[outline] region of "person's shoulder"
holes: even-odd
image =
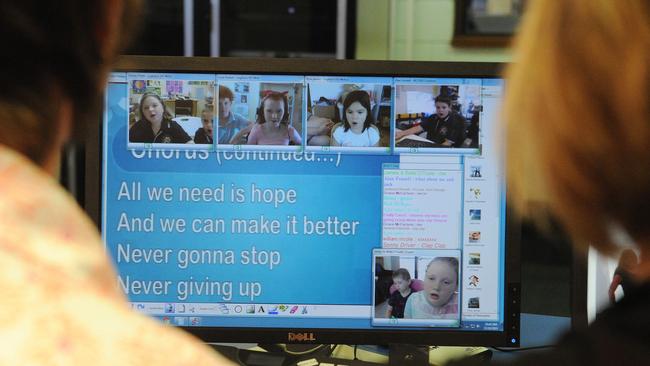
[[[151,130],[150,125],[147,121],[139,120],[133,124],[129,129],[129,142],[146,142],[148,140],[153,138],[153,132],[149,133]]]
[[[163,122],[166,122],[166,125],[169,126],[170,129],[179,130],[179,129],[184,131],[181,125],[177,122],[172,119],[167,119]]]
[[[422,291],[417,291],[419,292],[412,292],[410,296],[408,297],[407,302],[413,303],[417,303],[421,297],[422,295]]]
[[[454,122],[463,122],[463,124],[466,120],[460,113],[453,111],[451,113],[451,120]]]
[[[243,125],[241,124],[247,125],[249,122],[245,117],[240,114],[233,112],[231,112],[232,120],[236,125]]]
[[[337,122],[332,128],[332,134],[336,134],[339,135],[344,133],[344,124],[341,122]]]
[[[251,128],[251,129],[248,135],[248,139],[254,138],[256,136],[263,133],[262,130],[262,125],[258,123],[255,123]]]
[[[258,123],[256,123],[252,126],[250,134],[251,133],[255,133],[254,132],[256,133],[260,131],[262,127],[262,125]]]
[[[417,316],[421,311],[423,302],[427,301],[422,296],[422,291],[421,291],[413,293],[411,296],[409,296],[406,301],[406,306],[409,307],[412,313],[412,316],[417,317]]]
[[[611,330],[599,329],[599,327],[591,327],[585,331],[569,333],[562,337],[555,347],[546,351],[532,354],[523,357],[507,365],[536,366],[573,365],[580,366],[609,366],[613,365],[622,366],[642,365],[647,364],[650,356],[650,344],[646,341],[641,343],[639,339],[630,338],[624,334],[619,334]]]
[[[106,299],[95,296],[86,296],[87,303],[92,305],[93,312],[88,312],[88,318],[83,330],[83,334],[79,334],[80,347],[91,351],[99,360],[100,365],[108,364],[112,360],[114,364],[122,364],[129,360],[137,360],[143,364],[170,365],[232,365],[229,361],[183,332],[176,328],[163,326],[151,319],[130,310],[126,305],[116,301],[105,301]],[[102,314],[102,321],[98,322],[96,317],[90,320],[91,314]],[[85,314],[80,314],[78,318],[86,318]],[[82,335],[87,335],[84,340],[80,339]],[[93,361],[88,359],[88,363]]]
[[[432,124],[434,121],[436,117],[436,114],[433,114],[426,117],[421,118],[420,125],[425,125]]]
[[[369,134],[374,137],[379,137],[380,135],[379,129],[374,125],[370,125],[368,128]]]
[[[647,310],[650,303],[650,293],[646,292],[623,300],[605,311],[585,330],[573,331],[564,335],[553,349],[516,360],[515,365],[556,365],[560,364],[575,365],[588,365],[603,366],[608,365],[627,366],[647,364],[650,359],[650,339],[647,335],[647,330],[650,325],[650,314]]]
[[[208,135],[206,131],[205,131],[203,127],[201,127],[197,129],[194,135],[194,139],[195,143],[208,143]]]
[[[517,358],[510,359],[506,362],[492,361],[489,365],[500,366],[552,366],[561,365],[584,366],[629,366],[646,364],[648,359],[648,344],[632,346],[635,342],[631,342],[618,334],[610,332],[605,332],[591,327],[586,330],[566,333],[552,348],[545,350],[519,354]],[[447,366],[477,366],[472,359],[462,359],[448,363]]]
[[[172,134],[178,139],[183,140],[182,142],[185,142],[191,140],[191,139],[183,127],[177,122],[171,119],[167,119],[163,125],[167,127]]]
[[[415,297],[413,292],[411,295],[406,298],[405,306],[408,307],[412,307],[413,305],[414,299]]]
[[[638,334],[650,328],[650,312],[647,311],[650,307],[650,283],[642,283],[637,286],[634,291],[624,296],[623,299],[601,313],[594,322],[591,328],[600,329],[615,329],[616,331],[628,334]],[[648,341],[650,347],[650,339]]]
[[[147,121],[143,119],[139,119],[130,127],[132,128],[137,127],[141,127],[148,123]]]
[[[129,128],[129,132],[130,131],[138,132],[143,130],[144,128],[149,127],[150,124],[149,123],[142,119],[141,119],[137,121]]]

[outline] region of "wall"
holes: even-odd
[[[454,24],[454,0],[357,0],[357,36],[356,59],[396,60],[445,61],[475,61],[508,62],[511,57],[509,49],[505,48],[459,48],[451,46]]]

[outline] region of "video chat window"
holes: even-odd
[[[128,86],[128,148],[176,147],[206,149],[211,149],[213,144],[212,135],[212,122],[214,107],[215,84],[214,77],[209,75],[157,74],[130,74],[127,80]]]
[[[303,77],[283,76],[218,75],[218,104],[216,121],[217,125],[216,134],[219,149],[256,150],[260,147],[270,147],[274,150],[300,150],[303,143]]]
[[[442,81],[429,79],[396,79],[395,113],[394,117],[395,131],[395,150],[399,152],[436,151],[431,149],[443,149],[448,152],[472,152],[479,148],[480,115],[482,110],[481,101],[481,81],[477,79],[450,79]]]
[[[460,325],[460,281],[460,250],[397,250],[377,249],[373,251],[374,267],[374,289],[373,326],[403,326],[456,327]]]
[[[390,152],[390,121],[392,102],[392,78],[368,78],[320,77],[306,77],[308,101],[307,108],[307,150],[326,151]]]

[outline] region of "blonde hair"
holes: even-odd
[[[636,242],[650,240],[650,226],[645,215],[650,209],[650,5],[647,0],[582,0],[548,1],[532,0],[525,16],[520,34],[515,42],[514,62],[507,70],[505,117],[506,122],[509,187],[517,207],[525,211],[527,202],[531,199],[543,202],[557,215],[578,245],[590,244],[605,252],[611,252],[614,248],[609,240],[611,226],[622,226]]]

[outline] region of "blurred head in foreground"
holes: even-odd
[[[645,214],[650,211],[650,3],[646,0],[590,0],[548,1],[532,0],[529,4],[520,34],[516,41],[513,63],[507,70],[507,87],[505,109],[509,188],[518,207],[525,212],[530,201],[541,201],[558,217],[580,248],[590,244],[606,253],[613,254],[623,244],[635,243],[646,255],[650,248],[650,228]]]
[[[112,62],[127,39],[122,34],[128,34],[140,7],[139,0],[107,0],[103,1],[67,0],[48,2],[33,0],[10,1],[0,0],[0,36],[3,40],[3,55],[0,59],[0,124],[3,132],[0,136],[0,143],[21,153],[49,171],[56,171],[60,147],[74,134],[83,134],[83,126],[97,109],[100,95],[105,84]]]

